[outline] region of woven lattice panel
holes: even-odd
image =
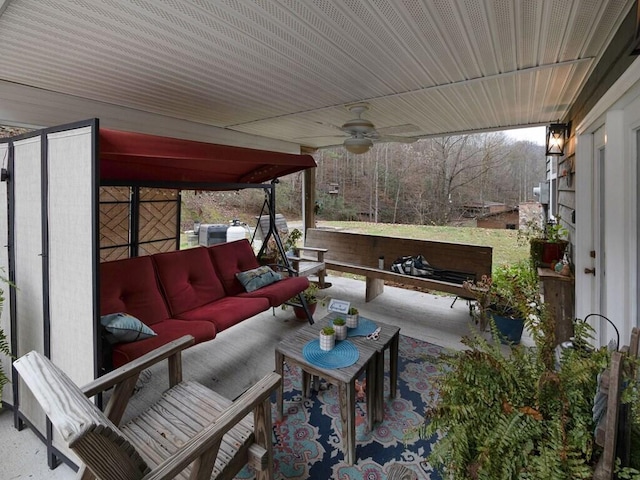
[[[166,239],[168,240],[156,241],[151,243],[139,244],[139,254],[140,256],[173,251],[175,250],[175,239]]]
[[[139,197],[141,201],[176,201],[179,197],[178,190],[163,189],[153,188],[140,188],[139,193]]]
[[[130,187],[100,187],[100,202],[129,202],[130,196]]]
[[[140,217],[139,221],[140,225],[139,238],[139,242],[147,242],[157,240],[172,239],[174,242],[177,226],[177,219],[178,205],[176,201],[170,202],[148,202],[140,204]]]
[[[100,248],[115,246],[120,245],[125,245],[129,243],[129,203],[100,203]]]
[[[129,246],[122,246],[124,247],[104,248],[100,250],[100,262],[104,262],[109,261],[129,258]]]

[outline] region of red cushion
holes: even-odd
[[[248,239],[242,239],[236,241],[218,244],[206,248],[207,249],[216,272],[217,272],[227,294],[228,295],[237,295],[246,291],[234,274],[257,268],[259,265]]]
[[[309,286],[309,281],[307,277],[286,277],[281,280],[272,284],[262,287],[259,289],[249,293],[238,295],[242,297],[248,296],[255,297],[263,297],[268,299],[270,306],[274,307],[282,304],[286,301],[303,291]]]
[[[197,343],[213,339],[216,335],[216,328],[213,323],[205,321],[190,321],[171,319],[153,325],[153,330],[158,335],[144,340],[128,343],[120,343],[113,346],[112,362],[115,369],[169,342],[177,339],[185,335],[192,335]]]
[[[217,331],[220,332],[236,324],[270,308],[269,302],[266,298],[260,297],[255,298],[249,297],[226,297],[193,310],[181,313],[178,317],[190,321],[199,321],[206,320],[214,323]]]
[[[151,326],[170,318],[170,315],[158,285],[152,261],[150,257],[146,256],[100,263],[100,315],[122,312],[127,313],[139,319],[147,325]]]
[[[156,254],[152,257],[155,264],[159,279],[170,311],[173,317],[178,317],[182,313],[196,308],[221,298],[225,296],[225,291],[217,276],[205,247],[198,247],[184,250]]]

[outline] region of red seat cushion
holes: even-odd
[[[216,334],[216,327],[212,322],[204,321],[193,321],[170,319],[153,325],[153,329],[157,335],[148,339],[127,343],[119,343],[113,346],[112,360],[113,368],[119,367],[153,350],[185,335],[190,335],[194,337],[197,344],[215,338]]]
[[[100,315],[123,312],[129,314],[137,318],[147,325],[152,326],[171,317],[163,297],[156,276],[152,261],[150,257],[146,256],[100,263]]]
[[[225,291],[220,280],[217,276],[205,247],[199,247],[190,249],[156,254],[152,257],[172,316],[179,318],[181,313],[186,312],[224,297]]]
[[[245,239],[218,244],[206,248],[208,252],[216,272],[217,272],[227,295],[237,295],[245,292],[245,289],[235,276],[236,273],[247,271],[258,267],[259,265],[249,241]]]
[[[269,301],[263,297],[226,297],[216,301],[189,311],[180,314],[179,318],[191,321],[209,321],[214,323],[217,331],[220,332],[238,323],[266,310],[270,307]]]

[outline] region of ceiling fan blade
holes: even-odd
[[[416,142],[419,139],[412,137],[395,136],[387,135],[383,135],[385,136],[380,136],[376,138],[372,138],[373,141],[377,143],[386,143],[390,142],[399,143],[403,143],[408,144]]]

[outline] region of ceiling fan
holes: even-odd
[[[396,136],[384,136],[379,133],[372,122],[362,117],[363,113],[369,110],[369,105],[366,103],[359,103],[347,106],[348,110],[358,116],[344,123],[340,128],[344,132],[351,136],[342,143],[349,152],[356,154],[366,153],[371,147],[374,141],[379,142],[394,142],[411,143],[416,141],[415,138]]]
[[[366,153],[370,149],[374,142],[390,142],[413,143],[418,139],[409,137],[385,135],[381,135],[370,120],[362,118],[362,114],[369,110],[369,105],[366,103],[359,103],[346,106],[349,111],[356,115],[356,118],[349,120],[339,127],[330,125],[349,135],[349,138],[345,139],[343,143],[344,147],[350,152],[356,154]],[[408,129],[416,132],[419,128],[412,125],[407,125]],[[398,132],[399,127],[391,127]]]

